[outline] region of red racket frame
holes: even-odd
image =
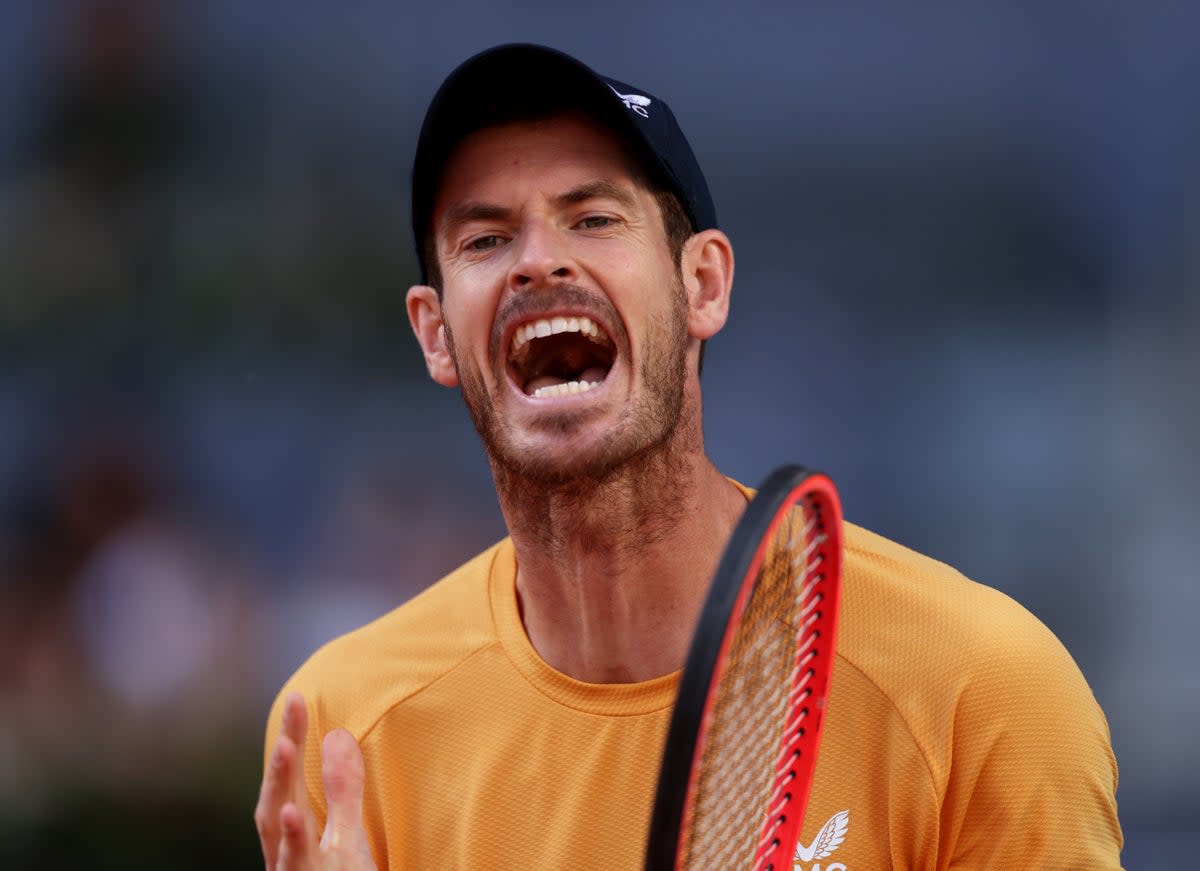
[[[842,518],[840,500],[833,482],[826,475],[792,466],[776,470],[763,485],[760,494],[776,504],[765,507],[772,512],[766,531],[759,534],[751,560],[740,576],[737,596],[728,611],[718,655],[708,677],[708,689],[692,750],[692,758],[674,853],[674,870],[684,871],[689,837],[688,823],[696,800],[699,780],[697,774],[710,727],[719,682],[712,679],[722,673],[736,629],[752,593],[755,580],[782,521],[795,506],[809,501],[815,505],[821,523],[806,535],[805,547],[812,545],[814,536],[823,534],[827,537],[819,547],[823,557],[811,573],[805,565],[805,584],[815,575],[821,575],[820,617],[797,636],[797,662],[793,682],[787,718],[779,746],[770,812],[766,814],[750,871],[771,867],[779,871],[790,869],[811,786],[821,735],[833,667],[841,593],[842,543]],[[718,577],[735,569],[753,529],[742,530],[739,524],[718,572]],[[771,490],[798,476],[800,480],[781,495]],[[648,850],[647,869],[663,867]],[[743,523],[762,524],[762,517],[750,517],[753,502]],[[816,630],[820,640],[806,647],[805,640]],[[706,603],[702,624],[712,603]],[[715,581],[711,599],[719,594]],[[654,819],[657,824],[660,809],[656,806]],[[660,799],[665,784],[660,783]]]

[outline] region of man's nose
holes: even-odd
[[[575,269],[568,242],[561,231],[545,221],[532,221],[523,226],[515,242],[516,256],[509,274],[508,282],[511,289],[518,290],[541,286],[553,279],[560,281],[573,279]]]

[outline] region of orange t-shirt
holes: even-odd
[[[1052,632],[1013,600],[939,563],[847,523],[843,602],[837,658],[818,765],[794,871],[878,871],[882,869],[1118,869],[1122,838],[1115,805],[1117,774],[1105,719],[1077,666]],[[313,804],[322,825],[325,813],[319,758],[321,736],[338,726],[356,735],[366,761],[365,822],[380,869],[635,871],[640,868],[659,759],[679,674],[635,684],[584,684],[552,669],[535,653],[522,628],[515,592],[516,556],[507,538],[386,616],[323,647],[289,680],[271,712],[267,735],[268,754],[278,733],[282,697],[295,689],[305,694],[311,719],[304,761]]]

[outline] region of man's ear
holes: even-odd
[[[415,335],[421,347],[430,376],[438,384],[448,387],[456,387],[459,383],[458,374],[447,344],[441,302],[437,292],[433,287],[422,285],[410,287],[406,298],[408,314]]]
[[[734,257],[731,242],[721,230],[711,229],[693,235],[685,245],[681,257],[681,272],[689,306],[688,318],[689,336],[705,341],[716,334],[725,324],[728,314],[734,271]]]

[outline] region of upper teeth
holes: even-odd
[[[545,318],[523,324],[516,329],[513,336],[511,351],[515,353],[532,338],[541,338],[564,332],[577,332],[597,339],[602,333],[598,325],[586,316],[557,316],[552,318]]]

